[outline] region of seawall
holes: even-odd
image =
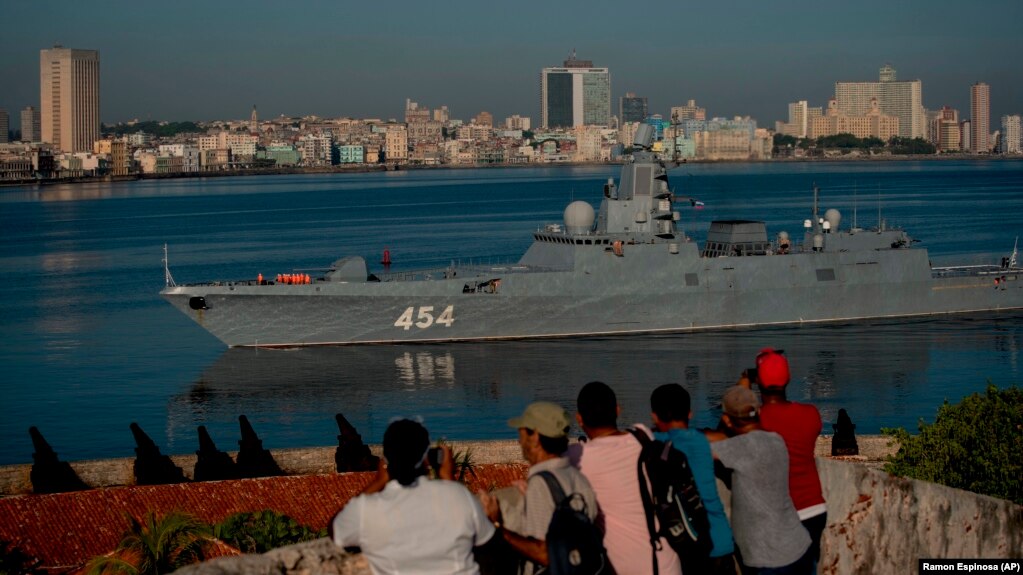
[[[84,484],[91,488],[99,488],[136,485],[133,458],[118,458],[111,459],[75,461],[69,463],[70,467]],[[335,447],[302,448],[269,450],[271,455],[284,474],[290,476],[326,474],[335,472]],[[474,464],[522,463],[521,451],[515,440],[495,440],[490,441],[453,441],[447,442],[455,452],[468,451]],[[34,493],[31,478],[32,464],[0,466],[0,497]],[[896,447],[888,445],[889,439],[882,436],[858,436],[860,455],[847,458],[874,467],[880,467],[886,455],[895,452]],[[192,481],[198,457],[194,454],[168,456],[187,479]],[[821,457],[830,457],[831,436],[820,436],[815,453]],[[371,452],[378,456],[383,453],[380,445],[370,445]],[[233,460],[237,460],[237,452],[227,452]]]

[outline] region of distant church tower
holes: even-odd
[[[250,118],[250,134],[259,134],[258,119],[256,105],[253,106]]]

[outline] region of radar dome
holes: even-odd
[[[588,202],[582,201],[575,201],[568,205],[564,212],[564,220],[567,232],[570,234],[584,234],[592,229],[595,218],[595,210]]]
[[[824,217],[825,221],[829,222],[831,230],[836,231],[839,229],[839,225],[841,220],[841,214],[839,210],[832,208],[826,211]]]

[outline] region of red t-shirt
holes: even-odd
[[[822,428],[822,422],[819,412],[814,406],[795,402],[767,403],[762,406],[760,417],[763,429],[780,434],[784,440],[789,454],[789,483],[790,495],[797,511],[825,503],[814,456],[815,445]]]

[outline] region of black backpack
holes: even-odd
[[[586,514],[586,502],[580,494],[574,493],[567,496],[556,477],[550,471],[544,471],[537,474],[545,480],[552,495],[555,507],[545,538],[548,555],[548,566],[542,573],[549,575],[596,575],[613,573],[602,542],[603,535]]]
[[[710,535],[709,519],[686,456],[683,452],[673,447],[670,441],[664,442],[652,439],[643,430],[629,429],[643,447],[637,465],[641,494],[643,499],[654,553],[654,564],[656,573],[656,552],[661,546],[660,539],[664,539],[680,557],[684,572],[701,572],[713,546]],[[660,528],[655,527],[655,516]],[[647,479],[651,487],[648,491]]]

